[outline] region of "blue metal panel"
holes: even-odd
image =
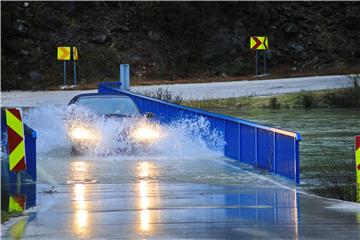
[[[276,166],[275,173],[279,174],[286,177],[296,181],[296,169],[295,171],[296,163],[296,159],[294,158],[295,154],[294,149],[294,142],[293,138],[276,133],[275,137],[276,143],[275,155],[276,161]]]
[[[296,173],[295,175],[296,181],[299,185],[300,181],[300,166],[299,149],[299,141],[298,141],[295,139],[293,139],[294,143],[294,147],[295,157],[296,164],[295,169]]]
[[[189,118],[204,117],[209,121],[211,129],[216,130],[223,134],[226,143],[224,151],[225,156],[247,163],[260,168],[268,170],[294,180],[299,184],[299,141],[302,139],[299,133],[266,126],[241,119],[205,111],[204,110],[187,107],[148,97],[142,95],[120,90],[118,83],[100,83],[99,88],[99,93],[116,93],[130,96],[138,106],[142,113],[147,112],[154,112],[156,115],[156,119],[163,123],[169,123],[181,117]]]
[[[241,124],[240,128],[240,139],[241,143],[240,148],[240,157],[242,162],[250,164],[254,166],[256,166],[256,162],[255,153],[256,149],[255,142],[255,128],[247,125]]]
[[[239,131],[240,125],[236,123],[228,121],[226,121],[225,124],[225,140],[226,144],[225,149],[225,155],[231,158],[238,160],[240,160],[240,138]]]
[[[257,141],[258,145],[257,158],[257,167],[264,169],[266,169],[273,172],[274,170],[273,163],[274,165],[274,143],[273,132],[268,131],[263,129],[258,129],[257,136],[258,136]]]
[[[25,129],[25,146],[26,156],[27,172],[31,177],[33,181],[36,181],[37,177],[36,166],[37,166],[36,161],[36,140],[37,136],[35,131],[26,125],[24,125]]]
[[[208,119],[209,119],[210,125],[210,129],[213,130],[220,131],[218,132],[224,133],[225,129],[225,122],[227,121],[221,118],[215,117],[211,117],[203,116]]]

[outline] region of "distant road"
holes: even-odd
[[[312,77],[290,78],[267,80],[261,80],[225,82],[200,83],[188,84],[161,85],[145,86],[136,86],[131,88],[135,92],[153,91],[159,88],[167,88],[172,94],[182,96],[184,100],[192,100],[213,99],[237,97],[248,96],[266,96],[277,95],[285,93],[291,93],[303,91],[308,91],[341,88],[351,86],[351,82],[345,75],[336,75],[332,76],[316,76]]]
[[[174,95],[179,95],[185,100],[192,100],[226,98],[246,96],[262,96],[277,95],[285,93],[291,93],[303,91],[308,91],[341,88],[351,86],[351,82],[345,75],[335,75],[333,76],[321,76],[294,78],[290,78],[267,80],[261,80],[225,82],[198,83],[190,84],[157,85],[147,86],[137,86],[131,87],[132,91],[140,92],[149,91],[154,91],[159,88],[166,88]],[[36,106],[52,104],[65,104],[74,96],[81,93],[97,92],[97,90],[87,90],[83,91],[19,91],[1,92],[1,106]]]

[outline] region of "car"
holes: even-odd
[[[68,104],[69,106],[73,105],[77,105],[84,109],[88,110],[91,114],[97,116],[97,118],[88,118],[74,114],[75,117],[68,119],[67,124],[68,133],[71,144],[71,152],[74,154],[81,154],[89,152],[99,148],[102,143],[103,133],[97,127],[96,119],[111,119],[118,120],[115,124],[123,124],[127,123],[127,125],[122,128],[121,132],[116,133],[116,139],[113,141],[126,141],[127,144],[131,143],[131,149],[146,148],[161,137],[161,131],[159,125],[152,121],[154,114],[150,113],[142,115],[134,101],[129,97],[125,95],[113,94],[105,94],[92,93],[88,94],[81,94],[72,98]],[[120,148],[112,149],[112,153],[118,153],[125,150]],[[106,120],[100,123],[107,124]],[[77,107],[72,110],[76,111]]]

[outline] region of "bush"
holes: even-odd
[[[354,107],[359,108],[360,106],[360,89],[359,85],[360,79],[360,75],[352,75],[354,76],[349,76],[349,78],[352,82],[353,86],[350,88],[346,88],[340,89],[336,91],[329,91],[329,90],[324,92],[323,97],[324,102],[331,107],[343,107],[341,108],[350,107]]]
[[[272,109],[278,109],[282,106],[281,105],[278,101],[277,97],[271,97],[269,100],[269,108]]]
[[[183,100],[181,96],[174,96],[167,88],[163,89],[164,88],[157,88],[155,92],[151,91],[146,91],[141,94],[143,94],[150,97],[165,101],[171,102],[173,103],[180,104],[184,101]]]
[[[313,93],[309,92],[302,92],[297,95],[296,96],[295,100],[295,104],[299,106],[300,107],[307,109],[311,108],[315,106],[315,97]]]

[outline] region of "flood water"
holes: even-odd
[[[38,179],[35,189],[26,190],[23,198],[26,202],[25,209],[37,205],[28,215],[8,229],[2,237],[6,239],[183,239],[187,238],[220,239],[267,239],[271,238],[282,239],[326,239],[330,236],[337,238],[359,239],[358,205],[340,203],[315,197],[298,191],[296,186],[283,179],[254,173],[252,167],[224,157],[221,151],[216,151],[223,143],[216,139],[224,139],[216,132],[210,131],[206,120],[182,121],[163,126],[167,137],[154,151],[146,151],[133,155],[119,155],[85,154],[80,156],[71,154],[70,145],[66,138],[66,134],[57,113],[68,113],[66,109],[45,109],[25,117],[38,131],[38,144],[37,167]],[[323,111],[267,111],[241,113],[223,112],[268,125],[299,131],[303,137],[301,152],[302,179],[306,182],[305,168],[324,163],[320,150],[327,143],[332,158],[340,162],[333,153],[343,151],[351,158],[351,151],[353,133],[360,132],[358,111],[337,112],[336,118],[334,113]],[[211,145],[207,145],[202,142],[203,136],[213,140]],[[13,202],[20,197],[16,195],[8,200]],[[102,125],[114,129],[106,121]],[[112,130],[104,133],[111,136]]]
[[[313,109],[309,110],[297,109],[263,110],[265,109],[248,111],[240,110],[218,109],[207,109],[211,111],[234,116],[259,123],[288,130],[301,132],[302,140],[300,147],[300,153],[301,183],[309,186],[321,184],[320,178],[325,177],[331,178],[334,176],[323,176],[328,174],[318,169],[328,169],[330,166],[338,170],[338,174],[344,177],[348,176],[350,171],[355,174],[354,151],[354,135],[360,135],[360,109]]]

